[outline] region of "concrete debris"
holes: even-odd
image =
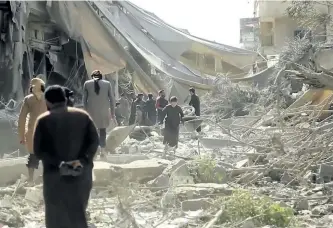
[[[116,179],[125,181],[130,182],[134,182],[145,183],[149,181],[154,179],[160,175],[166,167],[169,161],[158,160],[154,159],[148,160],[140,160],[136,161],[126,164],[113,164],[106,162],[100,162],[102,161],[95,162],[94,171],[93,169],[94,175],[94,184],[103,184],[107,183],[111,180],[115,180]]]
[[[307,199],[300,199],[300,200],[295,202],[294,207],[296,210],[301,211],[305,210],[309,210],[309,203]]]
[[[33,187],[29,187],[29,189],[28,187],[25,195],[25,199],[36,204],[41,204],[39,203],[43,202],[43,193],[41,188]]]
[[[275,88],[266,88],[262,90],[217,82],[216,89],[208,98],[202,97],[202,112],[207,116],[200,118],[189,118],[180,131],[178,149],[169,153],[163,160],[164,148],[160,128],[135,126],[114,128],[108,135],[108,150],[113,153],[108,155],[105,161],[95,160],[93,175],[94,185],[91,195],[88,209],[90,222],[97,227],[136,227],[168,227],[177,228],[190,226],[194,224],[200,227],[241,227],[245,228],[260,227],[285,227],[278,222],[287,221],[294,225],[294,220],[303,227],[333,227],[333,200],[331,187],[333,186],[333,159],[330,152],[332,148],[331,122],[319,121],[305,106],[294,109],[285,109],[285,99],[278,100],[283,104],[278,105]],[[26,173],[26,157],[12,158],[0,159],[0,212],[0,223],[9,227],[42,227],[43,223],[42,205],[43,201],[41,172],[42,167],[37,171],[35,186],[31,187],[26,186],[26,178],[21,175]],[[233,219],[224,222],[223,207],[234,199]],[[255,213],[257,204],[270,202],[268,218]],[[200,124],[203,130],[199,133],[193,130]],[[228,94],[220,91],[227,86]],[[281,94],[283,98],[290,95]]]
[[[182,202],[181,203],[181,207],[183,211],[192,211],[203,210],[207,210],[211,205],[208,198],[200,198],[202,199],[198,199],[186,200]]]
[[[321,164],[319,170],[319,177],[326,183],[328,182],[333,181],[333,166],[324,164]]]

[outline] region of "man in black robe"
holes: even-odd
[[[43,189],[45,208],[45,216],[46,228],[87,228],[86,211],[88,204],[89,197],[92,186],[92,179],[93,159],[96,153],[99,143],[98,133],[90,116],[83,110],[66,106],[66,97],[65,92],[61,86],[55,85],[47,88],[45,92],[45,97],[47,105],[49,111],[38,117],[34,134],[34,141],[33,145],[36,157],[43,161]]]
[[[198,96],[196,95],[195,90],[194,88],[190,88],[189,91],[191,99],[189,103],[190,107],[191,105],[195,110],[195,114],[196,116],[200,116],[200,100]],[[196,130],[197,132],[201,132],[201,126],[199,126]]]
[[[182,121],[182,119],[184,116],[183,111],[181,107],[177,105],[177,101],[178,101],[177,97],[173,96],[170,100],[170,104],[165,107],[162,112],[162,116],[161,117],[163,121],[166,116],[165,123],[164,134],[164,138],[163,143],[166,147],[165,148],[167,151],[168,147],[172,147],[177,148],[178,144],[179,134],[179,126]]]
[[[148,126],[151,126],[156,124],[156,107],[155,109],[156,102],[153,98],[153,94],[149,93],[148,95],[148,99],[145,103],[145,108],[146,120]]]
[[[158,98],[156,100],[156,105],[155,105],[157,112],[157,120],[159,124],[162,124],[163,122],[162,114],[162,110],[168,105],[168,101],[165,98],[165,94],[164,90],[160,90],[158,94],[159,94]]]

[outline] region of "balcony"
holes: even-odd
[[[258,14],[259,16],[261,21],[265,21],[265,19],[270,19],[274,18],[274,19],[278,18],[282,18],[287,16],[287,8],[292,5],[291,4],[292,1],[288,0],[287,1],[281,0],[274,1],[268,0],[259,0],[258,3],[258,10],[259,10]],[[322,4],[316,4],[315,6],[317,11],[323,13],[327,13],[328,11],[327,6],[326,6]]]

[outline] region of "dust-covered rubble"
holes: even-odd
[[[276,90],[267,89],[260,91],[238,87],[231,94],[223,93],[225,97],[221,96],[221,88],[217,87],[203,105],[203,115],[195,120],[201,119],[202,133],[194,132],[195,126],[188,122],[181,126],[179,144],[176,151],[165,151],[162,142],[161,129],[156,126],[148,128],[135,128],[130,137],[118,136],[126,139],[115,148],[105,161],[96,160],[94,170],[94,183],[88,210],[89,222],[97,227],[168,227],[172,228],[193,227],[211,228],[215,225],[219,227],[333,227],[333,159],[330,152],[332,148],[332,136],[330,118],[319,121],[316,114],[309,112],[307,106],[300,107],[296,110],[286,109],[283,100],[277,98]],[[25,172],[24,158],[0,160],[0,171],[8,166],[11,173],[6,176],[4,170],[0,180],[0,194],[2,199],[0,203],[0,223],[9,227],[43,227],[43,208],[42,185],[40,177],[36,179],[37,185],[33,187],[25,186],[25,179],[21,174]],[[238,107],[243,111],[228,113]],[[247,98],[234,98],[230,96],[246,96]],[[234,85],[226,83],[223,88]],[[122,127],[122,131],[129,130]],[[233,102],[242,104],[229,104]]]

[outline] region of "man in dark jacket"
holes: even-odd
[[[151,126],[156,124],[156,107],[155,109],[156,102],[153,98],[153,94],[149,93],[148,95],[148,99],[145,103],[145,108],[146,120],[148,126]]]
[[[143,95],[144,94],[140,93],[136,96],[138,97],[133,102],[131,106],[131,111],[129,125],[131,125],[135,123],[137,119],[136,116],[136,109],[137,105],[139,105],[142,111],[143,109],[144,111],[145,102],[143,100]],[[139,121],[142,123],[144,120]]]
[[[196,116],[200,116],[200,100],[198,96],[196,95],[195,90],[194,88],[190,88],[189,91],[191,99],[189,103],[190,107],[191,105],[195,110],[195,114]],[[201,126],[199,126],[196,130],[197,132],[201,132]]]
[[[92,186],[92,178],[93,160],[99,144],[99,139],[97,131],[91,118],[86,112],[80,109],[70,107],[66,107],[66,97],[65,92],[61,86],[55,85],[47,88],[45,92],[46,103],[49,111],[39,116],[35,128],[33,145],[36,157],[43,161],[43,189],[45,208],[45,216],[46,228],[59,228],[63,227],[80,228],[87,228],[86,211],[88,204],[89,197]]]
[[[157,120],[159,124],[162,124],[163,122],[162,114],[162,110],[168,105],[168,101],[165,98],[165,94],[164,90],[160,90],[158,94],[159,94],[159,96],[156,100],[156,106],[155,106],[157,110],[157,119],[159,120]]]

